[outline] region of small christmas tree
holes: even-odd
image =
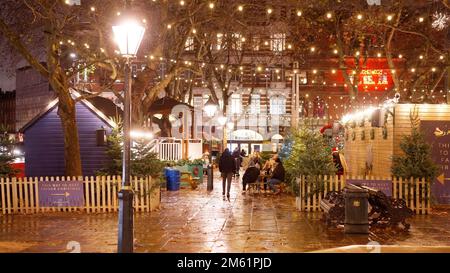
[[[321,175],[326,175],[335,174],[336,168],[333,162],[331,151],[326,140],[325,140],[320,132],[306,128],[302,128],[298,131],[294,132],[288,137],[289,141],[283,153],[289,155],[285,161],[285,167],[289,177],[293,180],[303,175],[309,176],[308,182],[312,184],[312,192],[319,191],[323,188],[324,181],[318,178]]]
[[[160,176],[164,167],[164,163],[157,158],[157,154],[151,151],[150,141],[142,139],[137,140],[133,140],[133,146],[131,150],[131,165],[130,167],[131,175],[135,176],[144,177],[149,176],[156,177]],[[108,141],[108,146],[106,152],[109,159],[106,164],[105,168],[99,171],[98,175],[122,175],[122,160],[123,152],[122,148],[123,134],[123,128],[121,120],[118,119],[114,121],[117,125],[111,132],[107,139]]]
[[[99,175],[120,175],[122,172],[122,138],[123,140],[122,131],[122,127],[123,129],[122,123],[120,119],[116,119],[115,122],[117,126],[113,128],[110,135],[108,135],[107,140],[108,145],[106,151],[106,153],[109,159],[106,164],[104,168],[97,173]]]
[[[164,167],[164,162],[160,161],[157,156],[157,153],[151,151],[152,147],[147,139],[139,139],[141,140],[136,140],[132,149],[131,160],[131,171],[132,175],[137,176],[143,177],[147,176],[158,177],[162,174],[162,171]]]
[[[425,140],[423,135],[415,126],[412,130],[411,135],[404,136],[399,146],[405,155],[399,156],[393,156],[392,172],[394,176],[405,178],[427,178],[428,181],[432,182],[438,173],[438,167],[431,158],[431,147]]]
[[[18,173],[18,170],[14,169],[11,165],[17,157],[14,154],[14,149],[15,141],[9,137],[8,131],[6,126],[0,125],[0,177],[9,177],[13,176]]]
[[[297,177],[301,175],[328,175],[336,172],[330,149],[327,142],[320,133],[306,128],[303,128],[294,133],[292,139],[293,140],[292,149],[289,156],[286,161],[286,170]]]
[[[426,142],[422,133],[420,132],[419,127],[420,122],[418,109],[416,105],[410,112],[411,129],[412,127],[411,135],[404,136],[400,144],[400,147],[404,154],[400,156],[394,156],[391,171],[394,176],[405,178],[426,178],[431,184],[438,173],[438,167],[432,159],[431,145]]]

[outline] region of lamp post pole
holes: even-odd
[[[122,187],[118,194],[119,202],[118,244],[118,253],[133,253],[133,233],[134,229],[133,224],[133,192],[131,187],[130,178],[131,137],[131,84],[132,84],[130,59],[136,56],[145,31],[144,27],[135,22],[132,18],[128,18],[128,20],[124,21],[120,24],[112,27],[115,41],[119,48],[121,54],[125,59],[125,70],[124,76],[125,80],[124,93],[124,107],[123,130],[123,147],[122,170]]]
[[[118,253],[133,253],[133,247],[133,192],[131,188],[130,177],[131,139],[130,141],[131,124],[131,74],[130,59],[127,57],[125,68],[124,116],[123,129],[124,140],[123,147],[122,185],[122,188],[119,193],[119,225],[118,248]]]
[[[212,191],[213,189],[213,177],[214,175],[212,159],[212,148],[213,144],[212,135],[212,118],[210,118],[209,125],[209,137],[211,138],[209,142],[209,163],[207,167],[207,174],[208,178],[207,183],[207,191]]]
[[[212,157],[212,148],[213,144],[212,135],[212,120],[214,116],[217,111],[218,105],[219,107],[218,103],[214,102],[210,96],[206,103],[205,102],[204,108],[206,115],[210,118],[209,122],[209,126],[210,138],[211,138],[209,152],[210,152],[209,159],[209,164],[207,167],[208,181],[207,186],[207,190],[209,191],[213,190],[213,178]]]

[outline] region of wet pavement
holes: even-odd
[[[420,251],[428,247],[440,247],[432,249],[450,252],[450,214],[445,210],[434,212],[430,215],[418,215],[409,220],[411,227],[409,233],[398,230],[372,230],[369,235],[345,235],[340,228],[326,229],[321,220],[321,213],[310,213],[300,212],[295,209],[295,197],[284,194],[278,195],[251,193],[241,194],[241,184],[237,180],[233,182],[230,200],[222,200],[221,182],[216,181],[212,192],[206,192],[206,182],[195,190],[185,189],[174,192],[162,191],[161,210],[150,213],[140,213],[135,215],[135,252],[291,252],[328,251],[336,247],[338,252],[352,252],[350,246],[359,246],[357,252],[372,252],[374,246],[383,245],[398,247],[403,252]],[[117,214],[50,213],[46,214],[0,216],[0,252],[115,252],[117,243]]]

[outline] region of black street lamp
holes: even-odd
[[[207,167],[208,182],[207,183],[207,190],[209,191],[213,190],[213,178],[212,157],[212,147],[213,143],[212,136],[212,131],[211,126],[212,128],[212,123],[211,121],[214,116],[218,110],[219,106],[217,103],[212,100],[211,95],[204,106],[204,110],[206,114],[210,119],[210,124],[209,129],[210,127],[210,139],[211,137],[210,143],[209,160],[209,164]]]
[[[131,85],[132,81],[131,76],[131,72],[130,59],[135,57],[146,29],[132,20],[127,20],[116,26],[112,27],[115,42],[117,43],[121,55],[126,58],[125,71],[124,113],[123,130],[124,139],[123,146],[122,181],[122,187],[119,193],[119,220],[118,243],[118,253],[133,253],[133,216],[134,212],[133,207],[133,192],[131,187],[130,178],[131,136]]]

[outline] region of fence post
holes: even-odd
[[[147,212],[152,211],[152,203],[151,201],[153,193],[151,190],[152,190],[151,184],[151,177],[147,176],[146,175],[144,189],[145,194],[145,198],[146,210]]]
[[[101,198],[101,210],[102,212],[106,212],[106,197],[107,193],[105,192],[106,188],[105,185],[106,181],[106,177],[104,176],[102,176],[100,182],[101,180],[101,192],[100,190]]]
[[[405,183],[404,182],[402,177],[400,177],[399,183],[399,187],[398,198],[402,198],[403,200],[403,195],[404,197],[403,192],[404,192],[403,187]],[[407,201],[405,197],[405,202],[407,205],[407,203],[406,200]]]
[[[106,178],[106,197],[107,201],[106,208],[108,212],[111,212],[111,177],[108,175]]]
[[[423,178],[421,180],[421,187],[420,191],[421,201],[421,212],[422,214],[426,214],[426,205],[427,203],[425,198],[426,184],[426,180],[427,179]]]
[[[12,196],[13,212],[16,213],[18,212],[18,204],[17,187],[17,181],[15,177],[13,177],[11,181],[12,181],[11,186],[12,184]]]
[[[8,214],[10,214],[12,209],[11,186],[11,182],[10,178],[6,178],[5,182],[6,190],[6,205]]]
[[[396,199],[397,197],[397,179],[396,177],[392,177],[392,198]]]
[[[419,201],[420,193],[420,180],[418,177],[415,182],[415,192],[416,208],[416,213],[419,214],[421,213],[421,205]]]
[[[415,179],[411,177],[409,180],[408,191],[408,195],[409,199],[410,207],[415,213],[414,199],[414,185]]]
[[[26,177],[25,176],[23,180],[24,184],[24,190],[25,208],[25,213],[29,213],[30,209],[29,204],[29,180],[32,180],[32,178],[29,179]]]
[[[3,214],[6,214],[6,205],[5,192],[4,187],[5,189],[5,182],[3,177],[0,177],[0,188],[1,196],[0,194],[1,199],[2,211]]]
[[[427,190],[427,213],[428,215],[431,211],[431,183],[427,182],[427,188],[426,186]]]
[[[30,190],[30,205],[31,213],[35,213],[36,211],[36,205],[34,201],[35,199],[34,197],[38,194],[34,191],[35,187],[35,184],[37,180],[37,178],[35,178],[31,177],[29,182],[30,182],[29,186]]]

